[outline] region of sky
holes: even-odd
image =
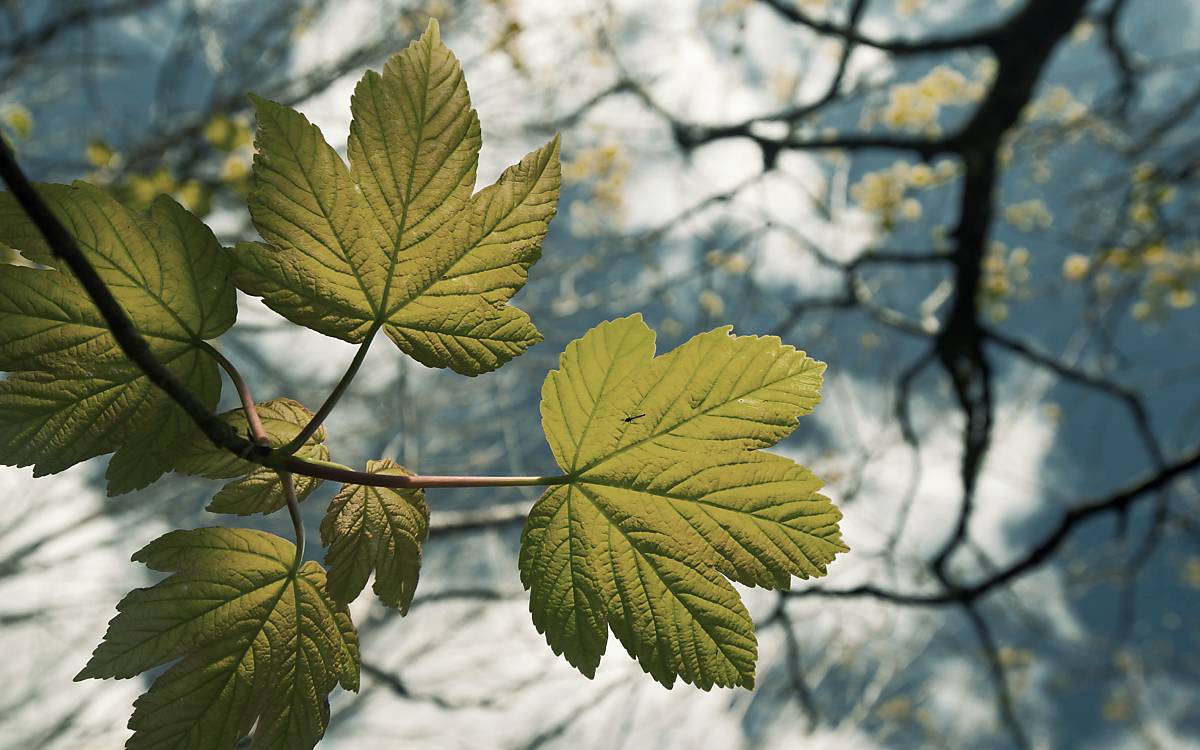
[[[370,671],[358,696],[336,693],[325,748],[709,747],[738,748],[1009,747],[978,641],[958,608],[899,607],[882,601],[791,598],[786,607],[794,638],[776,621],[761,629],[758,691],[662,689],[613,640],[593,682],[553,655],[530,621],[515,564],[520,525],[508,524],[476,533],[436,533],[425,550],[420,596],[403,620],[363,596],[352,608]],[[390,347],[374,348],[344,410],[328,421],[338,461],[387,455],[425,473],[457,473],[464,458],[476,473],[546,473],[554,469],[537,424],[537,391],[564,345],[601,320],[641,310],[660,333],[659,352],[726,321],[739,333],[767,333],[792,299],[837,294],[841,278],[803,248],[810,244],[844,262],[881,243],[925,248],[954,210],[955,185],[920,194],[920,216],[888,235],[853,192],[867,173],[889,168],[895,156],[834,160],[805,153],[784,154],[775,172],[763,176],[758,148],[728,139],[681,156],[668,126],[645,101],[625,95],[606,99],[564,128],[564,159],[577,162],[613,148],[617,209],[608,213],[586,179],[567,185],[544,255],[515,303],[536,315],[548,341],[499,372],[470,380],[408,364]],[[836,67],[830,53],[762,7],[698,1],[593,3],[526,0],[443,18],[444,39],[460,58],[483,126],[480,185],[550,137],[548,128],[613,83],[623,67],[662,109],[695,123],[733,122],[779,109],[781,85],[801,100],[819,94]],[[1109,574],[1129,555],[1107,519],[1085,529],[1062,556],[984,602],[1025,730],[1034,747],[1200,747],[1196,587],[1185,571],[1197,554],[1194,539],[1169,537],[1145,563],[1134,585],[1138,616],[1120,635],[1122,590]],[[71,683],[124,591],[153,581],[129,556],[167,528],[213,524],[200,510],[213,489],[200,481],[170,477],[151,490],[112,500],[102,496],[102,459],[36,480],[27,469],[0,469],[0,557],[17,570],[0,577],[0,649],[14,656],[0,668],[0,746],[111,747],[121,743],[129,704],[146,681]],[[825,476],[849,548],[819,585],[840,589],[868,582],[908,591],[930,590],[918,564],[952,532],[959,503],[962,419],[944,379],[928,372],[916,381],[912,410],[922,443],[919,466],[894,420],[895,377],[920,351],[918,344],[857,315],[812,317],[787,331],[784,339],[830,364],[822,406],[777,450]],[[969,529],[969,551],[954,558],[955,573],[971,580],[1020,557],[1066,507],[1128,481],[1146,466],[1124,412],[1016,359],[996,366],[996,423]],[[1020,142],[999,191],[1004,203],[1042,200],[1054,224],[1025,232],[1017,222],[997,221],[994,239],[1029,254],[1030,297],[993,324],[1085,366],[1100,362],[1099,345],[1080,325],[1086,293],[1061,281],[1064,255],[1088,232],[1088,207],[1073,191],[1115,164],[1103,143],[1085,139],[1052,152],[1050,182],[1039,181],[1037,144]],[[250,370],[260,399],[292,394],[312,407],[340,374],[354,347],[285,325],[255,300],[241,296],[239,318],[255,356],[286,367]],[[221,39],[202,39],[158,106],[142,119],[152,65],[100,79],[113,128],[104,138],[136,142],[140,130],[186,114],[188,103],[222,74]],[[1114,325],[1130,382],[1193,365],[1200,335],[1196,307],[1140,325]],[[310,19],[276,74],[287,77],[331,62],[381,24],[377,4],[351,1]],[[973,27],[1011,12],[1002,1],[923,2],[914,14],[881,1],[863,29],[881,38]],[[88,106],[28,78],[0,101],[29,107],[46,135],[40,156],[72,157],[88,127]],[[1186,55],[1200,22],[1195,3],[1133,3],[1122,25],[1145,57]],[[933,321],[946,308],[945,275],[921,270],[870,278],[880,304]],[[1050,68],[1044,91],[1060,85],[1083,103],[1095,102],[1112,80],[1097,73],[1100,40],[1082,29]],[[1193,372],[1152,388],[1151,415],[1174,451],[1200,435]],[[101,44],[162,60],[169,54],[179,3],[105,28]],[[344,154],[355,72],[297,105]],[[430,494],[436,531],[439,514],[532,503],[536,492],[504,490]],[[848,75],[869,84],[921,78],[934,60],[899,69],[870,49],[852,57]],[[1151,113],[1179,98],[1191,68],[1149,77],[1141,106]],[[745,272],[712,280],[703,269],[710,249],[747,259]],[[207,218],[223,239],[246,236],[242,211],[224,205]],[[814,722],[797,699],[789,661],[794,652],[821,711]],[[774,593],[738,587],[759,625],[777,609]],[[524,29],[516,55],[495,49],[496,28],[515,17]],[[223,25],[236,29],[246,8],[200,2]],[[853,107],[830,114],[828,127],[852,128],[862,113]],[[305,503],[311,531],[331,487]],[[251,523],[284,534],[288,520],[278,515]],[[1178,490],[1185,507],[1197,509],[1195,484]],[[947,128],[971,108],[950,105],[943,114]],[[606,29],[609,55],[596,48],[595,29]],[[973,72],[978,56],[961,56],[952,65]]]

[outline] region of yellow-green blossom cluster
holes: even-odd
[[[1090,276],[1097,291],[1106,292],[1113,287],[1113,275],[1141,276],[1140,297],[1131,307],[1131,313],[1137,320],[1145,320],[1171,309],[1183,310],[1193,307],[1197,301],[1196,289],[1200,287],[1200,243],[1194,241],[1185,247],[1176,249],[1161,241],[1153,241],[1134,247],[1109,247],[1093,258],[1079,254],[1068,255],[1063,264],[1063,275],[1068,281],[1079,282]]]
[[[169,194],[190,211],[200,216],[206,216],[211,210],[211,189],[201,181],[193,178],[179,181],[166,166],[160,166],[150,173],[134,173],[127,176],[123,183],[116,185],[116,189],[127,204],[140,211],[146,211],[160,194]]]
[[[971,80],[957,70],[945,65],[938,65],[922,78],[914,82],[896,85],[890,90],[888,102],[882,113],[882,124],[891,129],[934,134],[939,132],[939,118],[942,107],[968,104],[980,100],[986,92],[986,84],[979,80]]]
[[[1196,589],[1200,589],[1200,556],[1191,556],[1187,561],[1184,567],[1183,577],[1188,586]]]
[[[744,253],[731,253],[718,250],[710,250],[704,258],[709,266],[733,275],[740,275],[745,273],[749,266],[749,262]]]
[[[1048,89],[1046,93],[1030,102],[1022,112],[1022,116],[1026,121],[1037,120],[1051,121],[1068,124],[1078,122],[1085,118],[1089,112],[1087,105],[1075,98],[1069,89],[1062,86],[1055,86]]]
[[[241,194],[249,193],[250,186],[250,164],[252,159],[251,144],[252,137],[248,122],[241,118],[231,118],[219,115],[211,119],[205,129],[205,138],[213,148],[226,154],[220,169],[219,177],[224,184]]]
[[[1017,247],[1010,249],[1002,242],[994,241],[989,244],[984,257],[979,298],[979,305],[984,308],[992,319],[998,322],[1008,317],[1007,300],[1024,300],[1029,298],[1030,292],[1028,285],[1030,280],[1029,266],[1031,255],[1027,248]]]
[[[232,118],[222,115],[218,115],[211,118],[204,128],[204,135],[207,142],[219,151],[230,152],[242,147],[249,146],[252,140],[252,134],[248,123],[242,118]]]
[[[1070,34],[1070,40],[1071,44],[1081,44],[1091,39],[1095,32],[1095,24],[1089,19],[1086,18],[1079,21],[1072,30]]]
[[[11,135],[18,139],[26,139],[33,133],[34,121],[31,112],[24,106],[17,104],[8,104],[0,112],[0,126],[3,126],[3,136]]]
[[[1174,200],[1178,191],[1173,185],[1161,183],[1158,169],[1152,163],[1141,163],[1134,168],[1131,174],[1130,201],[1127,216],[1134,226],[1141,229],[1150,229],[1158,224],[1161,208]]]
[[[93,138],[84,150],[84,157],[95,170],[89,177],[95,182],[110,184],[124,202],[138,210],[146,210],[159,195],[170,194],[190,211],[202,217],[212,210],[212,187],[201,179],[191,178],[179,180],[165,164],[144,172],[122,172],[125,161],[123,155],[103,139]],[[216,115],[205,124],[202,130],[205,141],[219,154],[224,154],[218,175],[220,180],[227,187],[241,194],[247,193],[250,187],[252,150],[252,132],[247,118]]]
[[[624,187],[630,168],[630,162],[621,147],[613,144],[604,144],[579,151],[574,159],[564,163],[562,169],[564,181],[577,183],[586,182],[590,185],[590,201],[574,200],[569,209],[572,220],[572,231],[579,235],[597,234],[605,227],[620,223],[624,210]]]
[[[1083,274],[1078,273],[1080,262],[1076,261],[1071,273],[1064,265],[1064,274],[1071,280],[1077,280],[1090,273],[1094,284],[1102,293],[1113,285],[1112,274],[1139,277],[1139,299],[1129,308],[1133,318],[1143,320],[1164,315],[1171,310],[1183,310],[1195,307],[1200,286],[1200,243],[1194,240],[1173,243],[1162,236],[1162,221],[1164,208],[1175,200],[1178,191],[1174,185],[1164,182],[1162,170],[1152,162],[1136,164],[1131,170],[1126,219],[1127,233],[1120,246],[1110,247],[1097,255]]]
[[[865,174],[850,189],[851,196],[861,209],[878,217],[884,229],[891,229],[898,220],[915,221],[922,217],[922,202],[909,194],[912,189],[924,189],[945,183],[957,176],[957,168],[954,162],[945,160],[932,167],[927,164],[914,164],[898,160],[892,166]]]
[[[699,304],[710,318],[719,318],[724,314],[725,308],[725,303],[722,297],[716,292],[712,290],[706,289],[699,294]]]
[[[1053,223],[1053,216],[1042,200],[1038,199],[1032,199],[1011,204],[1005,207],[1004,214],[1006,221],[1024,232],[1047,228]]]
[[[1182,310],[1191,308],[1197,304],[1197,290],[1200,286],[1200,243],[1193,243],[1185,250],[1173,250],[1160,243],[1155,243],[1141,249],[1140,257],[1135,261],[1145,269],[1145,276],[1141,289],[1141,299],[1132,306],[1131,313],[1136,319],[1146,319],[1169,309]]]

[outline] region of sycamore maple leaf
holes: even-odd
[[[59,472],[91,457],[116,451],[108,467],[108,493],[117,494],[146,486],[172,467],[172,448],[192,429],[189,417],[122,352],[86,291],[70,272],[56,268],[60,264],[38,230],[9,193],[0,194],[0,242],[18,250],[26,259],[52,268],[0,265],[0,369],[12,373],[0,383],[0,461],[10,466],[34,465],[36,476]],[[217,365],[204,350],[204,340],[216,338],[233,324],[237,309],[228,258],[207,226],[168,197],[157,198],[146,217],[128,209],[102,190],[84,183],[40,186],[39,193],[76,241],[157,357],[209,409],[216,405],[221,387]]]
[[[174,468],[177,472],[214,479],[237,478],[219,490],[206,509],[212,512],[242,515],[273,512],[285,506],[287,498],[278,472],[238,458],[227,450],[216,447],[199,429],[193,428],[189,436],[177,449]],[[255,405],[271,447],[278,448],[291,442],[309,422],[314,414],[295,400],[280,398]],[[308,460],[327,461],[331,456],[325,443],[326,429],[321,425],[296,452],[296,456]],[[240,435],[250,438],[247,418],[242,407],[218,415]],[[319,479],[302,475],[294,475],[294,486],[298,499],[303,500],[323,482]]]
[[[118,604],[118,613],[87,665],[75,678],[130,678],[164,663],[174,662],[136,702],[129,726],[135,732],[126,744],[127,750],[226,750],[254,729],[252,750],[312,748],[323,735],[329,719],[327,695],[339,683],[348,690],[358,690],[358,640],[347,610],[327,597],[325,571],[311,560],[293,571],[294,545],[272,534],[246,529],[204,528],[167,533],[135,554],[133,559],[172,575],[150,588],[134,590]]]
[[[560,181],[558,137],[504,171],[497,183],[473,195],[481,132],[458,61],[442,43],[434,20],[422,37],[388,61],[382,74],[369,70],[357,85],[351,104],[352,119],[348,148],[349,168],[305,117],[288,107],[255,97],[258,125],[250,214],[265,243],[242,243],[235,248],[237,285],[288,319],[322,333],[355,343],[365,341],[381,328],[403,351],[426,365],[473,375],[493,370],[543,339],[526,314],[506,303],[524,284],[556,207]]]
[[[752,621],[729,580],[771,588],[787,588],[792,576],[820,576],[843,546],[838,527],[840,512],[818,491],[822,483],[806,469],[781,456],[758,451],[787,436],[818,401],[824,365],[772,337],[731,336],[729,326],[701,334],[665,355],[654,357],[654,334],[637,315],[602,324],[569,345],[543,385],[541,411],[548,443],[570,482],[548,490],[533,508],[523,533],[520,566],[534,621],[553,649],[590,677],[605,651],[609,628],[648,674],[669,687],[679,677],[700,687],[753,685],[757,648]]]
[[[344,485],[331,502],[321,525],[321,543],[329,549],[325,560],[329,568],[329,592],[338,601],[348,603],[358,596],[371,573],[375,574],[374,591],[384,604],[406,613],[413,597],[418,580],[422,547],[429,532],[429,512],[423,490]],[[388,460],[368,462],[367,472],[374,474],[409,475],[408,471]]]

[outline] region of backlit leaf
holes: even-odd
[[[171,467],[171,450],[192,424],[185,414],[123,354],[88,295],[68,270],[55,268],[60,264],[11,194],[0,194],[0,241],[50,269],[0,264],[0,369],[11,373],[0,385],[0,458],[6,465],[34,465],[36,476],[58,472],[94,456],[116,451],[107,472],[110,495],[145,487]],[[215,338],[231,326],[237,314],[228,258],[208,228],[168,197],[159,197],[145,217],[127,208],[100,189],[79,182],[73,186],[44,185],[38,191],[67,228],[160,360],[209,408],[215,407],[221,387],[216,364],[202,349],[204,340]]]
[[[251,748],[312,748],[323,735],[329,719],[327,695],[339,683],[348,690],[358,690],[358,639],[346,609],[330,600],[325,592],[325,571],[315,562],[304,563],[296,573],[291,570],[295,549],[291,543],[265,532],[244,529],[206,528],[166,533],[133,556],[155,570],[173,574],[152,587],[133,591],[120,602],[104,639],[77,678],[130,678],[160,665],[174,662],[137,701],[128,726],[135,731],[125,746],[131,750],[229,749],[257,723]]]
[[[240,459],[224,449],[217,448],[198,429],[192,428],[189,438],[178,447],[174,468],[181,473],[216,479],[239,478],[225,485],[206,508],[212,512],[242,515],[273,512],[285,506],[287,500],[279,474],[275,471]],[[271,447],[279,447],[290,443],[314,415],[311,411],[292,399],[281,398],[255,405]],[[328,461],[331,456],[325,443],[326,433],[322,425],[294,454],[308,460]],[[238,434],[251,439],[247,418],[242,408],[236,408],[220,415]],[[302,475],[294,475],[294,486],[299,500],[303,500],[323,482],[319,479]]]
[[[254,168],[255,186],[249,199],[251,216],[265,243],[242,243],[235,248],[237,285],[292,321],[355,344],[382,329],[403,351],[426,365],[473,375],[493,370],[542,339],[527,315],[506,303],[525,282],[556,208],[560,179],[558,138],[503,172],[497,183],[473,195],[481,132],[458,61],[442,43],[435,20],[424,35],[386,63],[382,73],[368,71],[357,86],[350,106],[353,114],[348,147],[349,168],[308,119],[288,107],[255,97],[258,123]]]
[[[824,366],[774,337],[732,336],[727,326],[697,336],[669,353],[654,358],[654,335],[638,315],[602,324],[566,347],[557,370],[549,373],[542,390],[542,420],[551,450],[571,481],[548,490],[533,508],[523,534],[520,564],[523,583],[530,591],[533,620],[554,650],[591,677],[605,650],[609,628],[648,673],[668,687],[678,677],[699,687],[753,685],[757,648],[752,621],[730,581],[770,588],[787,588],[792,576],[820,576],[837,553],[845,550],[838,527],[840,512],[818,491],[822,483],[806,469],[781,456],[757,451],[784,438],[818,402]]]
[[[333,499],[321,524],[321,543],[329,549],[325,560],[329,568],[329,591],[337,601],[348,603],[358,596],[372,571],[376,574],[373,590],[386,605],[407,612],[417,585],[422,547],[429,532],[429,511],[421,489],[396,489],[346,484]],[[370,461],[367,466],[368,473],[406,475],[410,473],[389,460]]]

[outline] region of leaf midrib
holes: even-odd
[[[515,200],[510,208],[483,230],[478,241],[464,246],[452,261],[421,288],[417,290],[408,298],[387,312],[386,318],[390,321],[391,317],[422,296],[439,283],[456,277],[448,277],[447,274],[464,259],[483,244],[483,240],[490,236],[501,223],[515,213],[523,204],[524,199],[533,191],[535,185],[542,179],[549,164],[548,160],[542,166],[536,178],[529,181],[529,187],[520,200]],[[476,200],[483,190],[471,196],[462,210],[466,212],[474,209]],[[497,268],[489,268],[472,274],[496,272]],[[526,266],[522,263],[511,263],[504,266]],[[440,331],[427,331],[431,333],[437,333]]]
[[[689,416],[656,433],[649,434],[645,437],[621,447],[583,467],[572,470],[572,476],[580,477],[587,472],[610,461],[621,454],[650,442],[654,441],[695,420],[706,416],[715,409],[722,407],[739,399],[744,398],[758,391],[772,387],[792,378],[800,376],[806,370],[800,370],[773,381],[761,383],[749,390],[737,395],[733,395],[703,410],[696,410]],[[754,438],[742,436],[735,439],[744,440],[754,440]],[[686,390],[682,388],[676,402],[682,397]],[[805,362],[810,361],[805,356]],[[748,418],[746,421],[755,421]]]
[[[388,301],[403,239],[406,234],[409,209],[411,205],[416,166],[419,160],[425,132],[433,52],[433,44],[425,44],[425,84],[421,91],[419,124],[410,161],[401,214],[389,259],[389,264],[376,321],[372,329],[373,335],[391,315],[388,311]],[[379,106],[376,87],[372,87],[372,97],[375,101],[376,111],[382,111]],[[386,97],[383,91],[383,74],[380,74],[378,92]],[[386,125],[380,129],[386,145],[388,139]]]
[[[281,119],[273,116],[275,126],[283,137],[283,142],[292,153],[293,158],[307,186],[307,190],[320,210],[322,217],[331,229],[341,252],[341,256],[360,288],[367,303],[373,307],[367,286],[351,256],[350,250],[347,246],[328,209],[320,198],[320,194],[313,183],[307,168]],[[322,147],[330,148],[324,140],[316,126],[305,120],[302,126],[313,129],[317,143],[316,152]],[[311,229],[288,219],[277,211],[271,211],[281,218],[299,227],[320,244],[324,245]],[[279,169],[272,167],[272,172],[281,176],[299,187],[289,175]],[[340,157],[334,152],[333,157],[340,162]]]
[[[577,469],[577,463],[584,439],[591,426],[597,411],[598,397],[604,393],[605,387],[616,368],[616,359],[614,355],[609,366],[606,370],[599,386],[596,397],[591,393],[586,394],[591,400],[592,406],[582,430],[574,441],[574,452],[571,458],[572,467],[570,469],[573,475],[577,473],[581,474],[589,468]],[[613,349],[615,353],[619,353],[623,344],[628,340],[629,336],[641,333],[632,327],[622,326],[623,334],[618,343]],[[564,407],[563,392],[555,382],[556,393],[558,397],[559,407],[565,426],[567,422],[567,411]],[[568,376],[560,370],[560,376],[565,378]]]
[[[124,657],[141,648],[150,642],[194,625],[196,621],[213,612],[225,606],[231,605],[269,586],[284,581],[289,576],[286,568],[281,566],[280,576],[248,590],[241,591],[235,596],[228,599],[217,600],[214,606],[201,610],[194,616],[162,630],[150,631],[150,635],[138,641],[128,648],[111,657],[110,661],[114,661],[118,658]],[[271,604],[266,616],[260,623],[255,633],[260,632],[278,604],[284,590],[287,586],[286,581],[275,598],[275,602]],[[186,579],[182,583],[207,583],[212,581],[205,579],[197,579],[193,574],[178,573],[174,574]],[[145,605],[150,606],[161,604],[162,600],[155,600]],[[238,632],[234,628],[231,632],[226,632],[214,639]],[[279,563],[277,559],[263,555],[274,562]],[[163,662],[159,661],[150,668]]]
[[[743,675],[720,640],[705,628],[701,619],[680,593],[670,586],[658,568],[644,551],[640,549],[634,539],[608,514],[606,509],[600,504],[580,485],[574,485],[587,500],[608,523],[610,527],[616,530],[635,553],[645,561],[647,567],[652,570],[665,590],[670,592],[673,597],[713,643],[739,678]],[[652,616],[650,621],[655,625],[656,641],[660,640],[657,635],[658,631],[658,619]],[[642,582],[642,587],[648,602],[652,601],[649,591]],[[684,565],[690,565],[687,561],[671,558]],[[638,571],[639,581],[642,581],[640,565]],[[615,556],[610,554],[610,563]],[[698,665],[703,661],[697,658]],[[664,553],[663,557],[672,557]]]
[[[266,614],[253,632],[253,636],[247,639],[239,657],[233,662],[229,675],[224,682],[227,687],[231,679],[237,679],[238,670],[258,636],[263,630],[274,614],[289,584],[286,579],[291,579],[290,584],[293,588],[297,588],[295,582],[298,572],[287,571],[284,576],[284,582]],[[212,697],[202,711],[197,714],[196,721],[200,722],[211,709],[214,702],[226,691],[222,690],[213,693]],[[188,732],[197,724],[193,722],[189,726]],[[297,607],[297,617],[299,617],[299,611]]]
[[[695,498],[678,495],[673,495],[668,492],[656,492],[648,489],[611,482],[596,481],[588,478],[578,478],[569,485],[581,487],[587,485],[623,490],[638,494],[667,500],[678,514],[678,509],[672,506],[676,503],[691,503],[704,508],[707,514],[709,508],[758,522],[775,526],[788,531],[799,533],[813,540],[841,547],[828,538],[820,536],[806,529],[794,527],[783,521],[762,516],[755,513],[708,501],[702,498]],[[714,522],[723,529],[727,528],[727,524],[721,524],[709,513]],[[806,501],[811,498],[811,494],[802,500]]]

